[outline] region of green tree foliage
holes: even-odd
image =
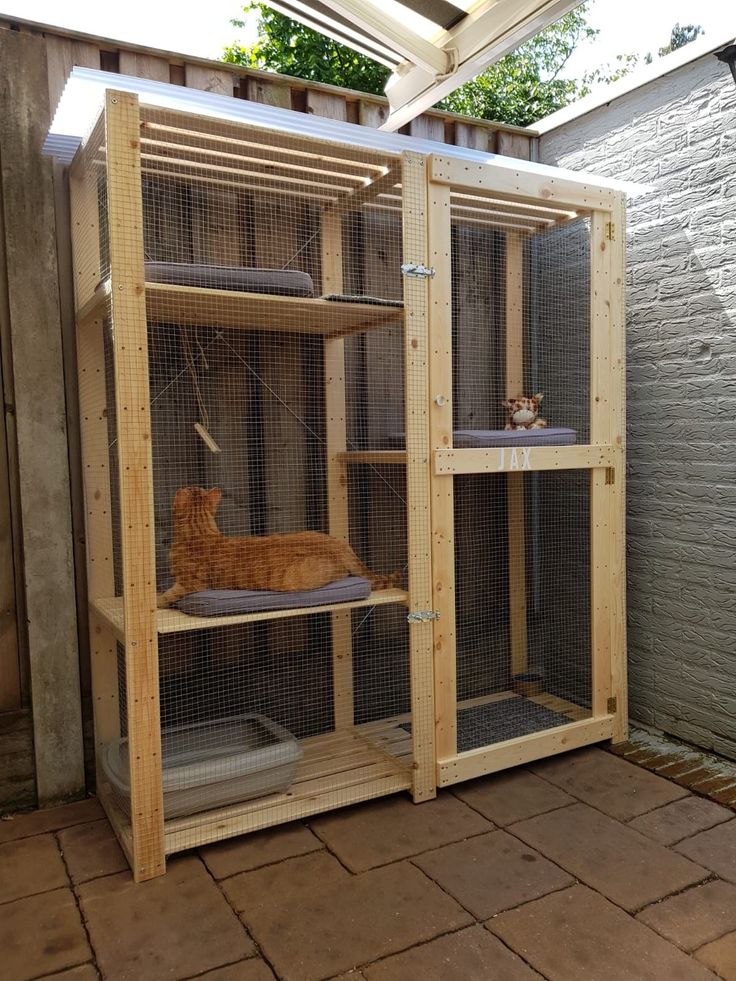
[[[694,40],[700,35],[704,34],[703,26],[690,24],[688,25],[680,25],[678,21],[673,27],[671,31],[670,42],[658,50],[659,56],[664,56],[684,46]]]
[[[258,41],[249,48],[233,45],[225,49],[224,61],[280,73],[313,81],[332,84],[373,94],[382,94],[390,71],[384,66],[342,44],[299,23],[261,3],[250,3],[243,8],[245,13],[258,11]],[[233,26],[244,27],[243,20],[232,20]]]
[[[693,41],[699,36],[705,33],[702,26],[690,24],[688,25],[680,25],[678,21],[673,27],[671,31],[669,44],[663,46],[658,49],[658,56],[663,57]],[[644,60],[647,64],[651,64],[654,60],[651,52],[646,55]]]
[[[476,117],[523,126],[528,125],[587,94],[592,84],[615,80],[632,68],[637,58],[632,55],[620,55],[614,66],[604,66],[581,79],[562,78],[561,74],[573,52],[581,42],[593,39],[599,32],[587,23],[587,5],[582,5],[459,88],[439,104],[439,108]],[[250,3],[243,11],[257,11],[259,39],[252,47],[232,46],[225,50],[224,61],[278,72],[314,81],[325,82],[370,93],[382,94],[389,72],[385,67],[337,42],[286,17],[264,4]],[[234,26],[243,26],[243,21],[233,21]]]

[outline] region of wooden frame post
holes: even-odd
[[[407,520],[409,563],[409,614],[432,614],[432,587],[428,397],[429,393],[429,316],[427,278],[404,276],[405,343],[405,421]],[[431,620],[411,618],[409,627],[410,655],[412,739],[414,765],[413,800],[419,802],[436,796],[436,762],[434,728],[435,715],[432,660],[433,626]],[[427,203],[428,196],[426,157],[406,151],[402,156],[403,252],[404,262],[428,265]]]
[[[437,475],[435,467],[431,467],[430,478],[432,525],[432,578],[433,608],[439,616],[434,629],[434,671],[436,750],[438,760],[454,757],[457,752],[457,682],[454,505],[454,475]],[[429,282],[429,309],[431,345],[429,375],[429,416],[430,454],[453,447],[452,321],[452,255],[449,186],[430,183],[428,216],[429,262],[436,272]]]
[[[324,343],[324,371],[328,526],[329,534],[343,541],[349,541],[349,494],[347,468],[343,455],[347,448],[346,424],[345,365],[345,343],[343,339],[326,339]],[[336,729],[350,728],[354,722],[354,697],[352,651],[352,616],[350,611],[336,611],[331,614],[334,725]],[[342,223],[340,214],[332,209],[323,213],[321,223],[322,269],[322,293],[341,294],[343,289]]]
[[[98,318],[80,325],[77,332],[79,407],[82,421],[81,440],[85,502],[85,531],[87,546],[87,593],[90,601],[115,596],[110,472],[108,444],[107,403],[103,322]],[[120,737],[120,725],[116,641],[112,628],[96,613],[91,602],[89,617],[95,744],[97,757],[105,744]]]
[[[611,573],[615,544],[611,523],[612,511],[611,474],[616,480],[616,470],[597,468],[590,471],[591,648],[592,656],[592,711],[594,717],[610,714],[612,615]],[[610,445],[613,389],[611,366],[611,256],[610,241],[611,217],[608,211],[593,211],[591,219],[590,254],[590,444]]]
[[[156,576],[147,324],[146,311],[140,154],[140,120],[138,99],[132,94],[107,90],[106,99],[107,193],[110,252],[110,283],[120,486],[120,510],[128,733],[133,874],[137,882],[162,874],[165,870],[158,656],[156,616]]]
[[[526,672],[528,657],[525,533],[524,474],[515,472],[507,474],[507,508],[511,669],[512,676]],[[523,239],[521,235],[510,231],[506,235],[505,318],[506,327],[505,356],[505,398],[529,395],[524,390],[523,353]]]
[[[626,422],[625,389],[625,264],[626,212],[625,195],[618,194],[612,212],[610,251],[611,257],[610,294],[610,357],[611,385],[610,438],[613,445],[620,448],[620,464],[613,473],[614,481],[609,487],[611,499],[610,530],[611,564],[611,694],[615,700],[613,742],[621,742],[628,737],[627,648],[626,637],[625,512],[626,471],[625,466]]]

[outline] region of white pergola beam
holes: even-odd
[[[579,4],[579,0],[487,0],[471,10],[458,26],[445,33],[436,43],[444,52],[453,53],[457,67],[450,75],[438,78],[417,65],[402,73],[394,73],[387,85],[386,90],[390,105],[390,115],[380,129],[395,131],[434,105],[465,82],[475,77],[492,63],[513,50]]]
[[[358,0],[322,0],[323,4],[347,18],[357,27],[374,39],[381,42],[394,51],[399,53],[410,62],[433,76],[446,74],[450,68],[451,62],[446,51],[431,42],[426,40],[403,24],[372,5]],[[341,25],[336,21],[336,28]]]

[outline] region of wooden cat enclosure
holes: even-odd
[[[130,93],[107,91],[105,108],[70,170],[99,794],[138,880],[163,873],[167,853],[403,790],[419,802],[435,795],[437,787],[625,733],[623,545],[623,199],[620,192],[542,168],[371,133],[336,123],[333,136],[192,114],[142,103]],[[373,573],[394,578],[380,590],[355,573],[323,586],[285,591],[260,588],[256,568],[246,591],[212,577],[165,609],[156,600],[175,581],[169,553],[187,519],[195,530],[186,553],[195,567],[209,562],[214,524],[226,537],[321,532],[346,543]],[[546,427],[506,429],[505,399],[538,394]],[[209,518],[190,520],[188,488],[221,489]],[[317,552],[299,566],[309,583]],[[284,538],[283,564],[295,561]]]

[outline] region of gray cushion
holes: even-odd
[[[328,294],[321,298],[328,301],[345,302],[360,304],[366,304],[402,308],[404,304],[402,300],[395,300],[376,297],[368,295],[338,294]]]
[[[576,443],[577,435],[575,430],[564,428],[543,428],[530,430],[458,430],[453,433],[453,448],[520,446],[571,445]],[[404,448],[404,433],[394,433],[387,438],[391,448]]]
[[[146,280],[152,282],[278,295],[291,296],[312,297],[314,293],[313,281],[309,275],[300,271],[221,266],[215,265],[147,261],[145,265]]]
[[[325,605],[367,599],[371,592],[370,582],[360,577],[348,577],[314,590],[294,592],[234,590],[210,590],[191,593],[179,600],[175,605],[181,611],[193,616],[208,617],[233,615]]]
[[[454,448],[518,446],[571,445],[576,444],[576,431],[566,428],[541,428],[525,430],[462,430],[453,432]]]

